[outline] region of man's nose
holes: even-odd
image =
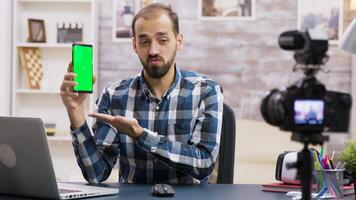
[[[158,44],[153,42],[150,47],[149,51],[149,55],[153,55],[151,56],[156,55],[159,53],[159,45]]]

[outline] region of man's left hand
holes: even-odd
[[[140,137],[144,129],[139,125],[137,120],[135,118],[131,118],[119,116],[114,116],[106,114],[93,112],[88,114],[88,116],[92,117],[97,119],[108,123],[115,127],[121,133],[123,133],[136,140]]]

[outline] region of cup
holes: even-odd
[[[343,184],[344,180],[343,177],[344,169],[323,169],[321,170],[315,170],[316,186],[316,194],[317,194],[315,199],[343,199],[344,193],[343,188]]]

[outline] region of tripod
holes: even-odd
[[[303,149],[299,152],[298,153],[297,162],[294,163],[290,163],[286,166],[289,168],[297,168],[297,178],[301,180],[302,192],[302,200],[311,200],[312,179],[313,177],[313,157],[311,152],[308,147],[309,144],[313,144],[315,145],[319,144],[321,145],[326,141],[328,141],[329,137],[324,135],[323,136],[321,132],[314,133],[316,132],[293,132],[292,135],[292,140],[295,141],[303,143],[304,145]]]

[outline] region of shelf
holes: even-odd
[[[17,47],[31,47],[48,48],[71,48],[72,46],[72,44],[70,43],[17,43]]]
[[[90,3],[93,1],[91,0],[18,0],[18,2],[23,3]]]
[[[72,58],[72,43],[57,43],[57,24],[64,22],[80,22],[83,24],[82,37],[83,42],[97,45],[97,21],[98,17],[97,12],[97,0],[14,0],[13,9],[13,29],[12,48],[13,52],[12,61],[12,86],[11,113],[13,116],[30,117],[37,117],[43,119],[44,122],[56,124],[56,135],[47,137],[51,144],[67,145],[72,140],[69,132],[70,123],[67,112],[60,96],[60,87],[63,81],[63,77],[67,70],[68,64]],[[32,47],[40,49],[41,60],[43,75],[41,82],[41,89],[29,89],[27,72],[22,67],[19,57],[21,47],[28,48]],[[28,18],[43,19],[45,23],[46,42],[42,43],[26,42],[29,35]],[[93,94],[86,99],[84,106],[84,113],[92,111],[95,98]],[[95,62],[94,67],[98,65]],[[95,67],[93,72],[96,73]],[[98,57],[94,54],[94,58]]]
[[[58,91],[48,91],[44,90],[30,89],[17,89],[14,91],[18,94],[56,94],[56,95],[58,94],[59,96],[60,92]]]
[[[47,136],[47,140],[50,141],[72,141],[72,138],[69,136]]]

